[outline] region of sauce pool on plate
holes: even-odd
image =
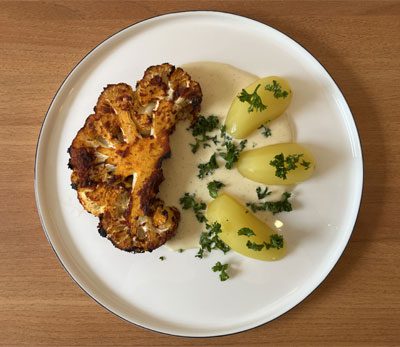
[[[257,200],[256,188],[263,185],[252,181],[242,176],[234,166],[231,170],[226,169],[222,160],[218,159],[219,168],[213,174],[202,179],[198,178],[198,164],[207,162],[212,154],[216,152],[216,148],[213,144],[209,147],[199,149],[194,155],[191,150],[190,143],[196,142],[188,128],[190,123],[180,122],[170,139],[170,143],[172,154],[171,158],[163,163],[164,181],[160,187],[160,198],[165,201],[166,205],[180,206],[179,199],[186,193],[196,193],[196,198],[207,203],[212,200],[207,189],[207,183],[214,180],[222,182],[226,185],[221,190],[235,197],[244,205],[248,202]],[[201,115],[205,116],[214,115],[218,117],[221,125],[224,124],[226,115],[233,100],[243,88],[255,81],[259,77],[229,65],[215,62],[197,62],[183,65],[182,68],[196,81],[200,83],[203,94],[203,99],[201,107]],[[205,229],[204,224],[198,222],[192,210],[181,210],[181,219],[176,236],[167,242],[166,246],[173,250],[193,248],[198,247],[200,233]],[[271,131],[271,136],[265,137],[260,129],[253,132],[247,139],[247,144],[245,150],[278,143],[292,142],[293,138],[290,124],[287,114],[283,115],[266,125]],[[268,196],[268,200],[279,200],[285,188],[281,186],[268,186],[272,194]],[[259,218],[267,222],[272,216],[267,212],[257,214]]]

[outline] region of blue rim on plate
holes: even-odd
[[[103,307],[120,318],[126,321],[150,330],[163,333],[169,335],[192,337],[211,337],[227,335],[237,333],[257,327],[259,325],[249,328],[228,333],[207,335],[200,335],[196,336],[181,334],[175,334],[157,330],[132,322],[118,314],[101,302],[94,296],[89,293],[79,282],[68,269],[52,244],[45,222],[43,218],[40,204],[40,200],[37,183],[37,176],[38,156],[39,146],[43,129],[46,123],[47,117],[52,106],[60,91],[71,75],[86,59],[93,52],[97,49],[120,33],[128,29],[141,23],[163,17],[198,14],[212,14],[236,17],[262,25],[279,32],[295,43],[304,50],[319,64],[339,90],[340,89],[332,77],[317,59],[314,58],[304,47],[284,33],[272,28],[265,24],[251,19],[226,12],[208,11],[185,11],[181,12],[174,12],[153,17],[140,21],[125,28],[112,35],[100,43],[95,47],[81,59],[66,77],[55,94],[47,111],[39,133],[36,149],[35,159],[34,176],[35,199],[41,223],[47,239],[62,266],[83,291]],[[329,271],[323,276],[318,284],[298,302],[290,308],[278,315],[274,318],[262,324],[264,324],[277,318],[290,310],[301,302],[317,288],[323,281],[336,264],[348,243],[347,241],[340,254]],[[362,172],[361,175],[361,185],[360,185],[358,209],[360,206],[362,191]],[[352,129],[359,138],[353,117],[353,123],[349,125],[355,129]],[[353,229],[358,214],[358,210],[354,217],[351,230]],[[362,167],[362,161],[361,146],[359,142],[357,147],[360,147],[360,158]],[[352,113],[349,108],[350,115]],[[341,93],[344,99],[343,93]],[[351,235],[350,231],[349,239]]]

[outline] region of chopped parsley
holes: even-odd
[[[265,135],[263,136],[268,137],[272,136],[272,133],[270,128],[265,126],[266,125],[262,125],[257,129],[264,129],[261,131],[262,135]]]
[[[237,145],[230,139],[225,139],[225,142],[222,144],[225,146],[226,150],[225,152],[220,152],[220,156],[226,161],[225,166],[225,168],[230,169],[234,168],[233,167],[234,163],[238,161],[240,152],[245,148],[247,141],[248,140],[243,140]]]
[[[258,244],[254,242],[248,241],[247,240],[246,247],[255,251],[260,251],[265,247],[266,251],[272,248],[279,249],[283,248],[284,244],[284,239],[282,235],[276,234],[271,234],[270,237],[270,241],[269,243],[265,242],[261,244]]]
[[[165,256],[161,256],[158,258],[162,261],[164,261],[166,259]]]
[[[247,248],[248,248],[255,251],[261,251],[264,247],[266,245],[262,244],[258,244],[254,242],[251,242],[249,239],[246,244]]]
[[[304,158],[300,164],[301,165],[306,169],[304,170],[308,170],[310,167],[311,163],[306,161],[305,162]]]
[[[275,80],[274,79],[272,84],[268,84],[265,86],[265,90],[273,92],[274,97],[277,99],[281,98],[285,99],[288,95],[289,94],[288,92],[284,90],[282,92],[282,88],[280,84]]]
[[[225,140],[230,139],[229,135],[226,134],[226,125],[222,125],[224,126],[221,126],[220,130],[220,134],[221,138],[223,138]]]
[[[215,170],[219,167],[216,160],[216,154],[214,153],[210,158],[208,162],[207,163],[203,163],[198,165],[199,170],[199,174],[197,176],[201,179],[202,179],[206,176],[215,172]]]
[[[268,107],[267,106],[263,104],[261,97],[257,94],[257,91],[261,84],[258,84],[253,93],[249,94],[245,89],[242,89],[241,93],[238,95],[238,99],[242,102],[246,102],[250,105],[248,108],[248,112],[250,113],[254,111],[254,110],[258,111],[262,111],[266,109]]]
[[[260,200],[271,194],[271,193],[272,192],[268,191],[268,187],[265,187],[265,188],[263,191],[261,187],[257,187],[256,190],[257,196],[259,200]]]
[[[196,201],[195,197],[197,196],[194,194],[185,193],[183,197],[181,197],[179,201],[183,209],[187,210],[188,209],[192,208],[198,221],[201,223],[206,221],[206,218],[203,211],[206,209],[206,205],[204,202],[200,201]]]
[[[218,236],[221,231],[221,224],[215,222],[211,224],[206,224],[207,231],[201,233],[200,238],[200,248],[195,257],[203,258],[204,254],[204,250],[210,252],[215,249],[219,249],[226,253],[230,250],[230,247],[223,242]]]
[[[238,235],[242,235],[250,237],[250,236],[254,236],[255,234],[252,229],[248,228],[249,227],[245,227],[240,229],[239,228]]]
[[[219,181],[213,180],[207,184],[207,186],[209,193],[212,198],[217,198],[218,194],[218,192],[221,188],[225,186],[225,184]]]
[[[269,202],[249,203],[245,204],[250,207],[253,212],[262,211],[269,211],[275,214],[283,211],[288,212],[292,211],[292,206],[290,202],[287,200],[291,197],[291,193],[286,192],[282,194],[282,199],[278,201]]]
[[[212,137],[211,137],[207,135],[206,136],[200,139],[199,138],[195,138],[195,140],[196,140],[194,144],[192,143],[189,144],[191,148],[191,150],[193,154],[197,152],[200,147],[201,143],[203,148],[210,147],[212,146],[206,141],[212,140],[214,144],[217,144],[219,142],[216,135]]]
[[[211,132],[219,127],[219,120],[217,116],[211,115],[207,117],[201,116],[200,115],[192,126],[192,135],[195,136],[201,136],[206,135],[207,132]]]
[[[179,249],[178,250],[179,253],[183,253],[184,251],[185,250],[181,248]]]
[[[189,144],[191,148],[191,150],[193,154],[196,153],[200,146],[200,141],[196,139],[196,141],[193,145],[192,143]]]
[[[270,243],[264,243],[267,250],[271,248],[275,248],[278,249],[283,248],[284,244],[284,239],[282,235],[277,234],[273,234],[271,235],[270,236]]]
[[[243,140],[237,145],[230,136],[226,132],[226,127],[224,124],[220,129],[220,137],[223,141],[222,146],[226,148],[219,148],[218,151],[220,156],[226,161],[225,166],[228,169],[232,169],[234,163],[238,161],[240,152],[243,151],[247,144],[247,140]]]
[[[220,272],[219,276],[221,281],[225,281],[230,278],[229,277],[228,273],[225,271],[227,270],[229,265],[227,264],[222,264],[222,263],[218,261],[212,268],[212,271],[215,272]]]
[[[283,153],[282,153],[275,155],[274,159],[270,161],[270,165],[276,168],[275,173],[276,176],[283,179],[287,179],[287,173],[294,170],[298,167],[299,161],[303,154],[291,154],[285,157]],[[303,160],[300,164],[301,165],[308,169],[310,165],[310,162],[307,162]]]
[[[219,121],[218,117],[213,115],[206,117],[200,115],[192,126],[192,134],[195,139],[195,144],[190,143],[192,153],[196,153],[202,143],[203,148],[211,146],[207,141],[213,141],[216,145],[218,142],[217,135],[212,137],[206,134],[213,131],[219,127]]]

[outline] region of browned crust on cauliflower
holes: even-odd
[[[202,97],[200,85],[191,79],[186,72],[169,64],[148,67],[144,74],[143,79],[137,82],[135,91],[128,85],[124,83],[107,86],[101,94],[94,109],[94,113],[87,118],[84,126],[79,130],[68,151],[70,155],[69,166],[72,170],[71,179],[72,187],[77,190],[78,199],[86,210],[99,218],[99,233],[109,239],[116,247],[126,251],[141,252],[150,251],[162,245],[175,234],[180,218],[179,211],[174,207],[168,207],[157,197],[159,186],[163,180],[162,161],[170,156],[169,136],[174,131],[176,123],[182,119],[194,120],[199,113]]]

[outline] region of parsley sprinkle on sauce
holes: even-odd
[[[192,136],[194,137],[196,143],[190,143],[192,153],[196,153],[202,144],[203,148],[210,147],[209,141],[211,141],[215,144],[219,143],[218,142],[217,135],[211,136],[207,134],[219,128],[219,118],[213,115],[207,117],[199,116],[191,128],[192,132]]]
[[[259,200],[260,200],[271,194],[271,193],[272,192],[268,191],[268,187],[265,187],[263,191],[261,187],[257,187],[256,190],[257,196]]]
[[[209,193],[212,198],[216,198],[218,196],[218,192],[221,188],[225,186],[225,184],[219,181],[213,180],[207,184],[207,186]]]
[[[262,129],[261,133],[262,133],[263,136],[267,138],[273,135],[272,134],[272,133],[270,128],[265,126],[266,125],[262,125],[257,129]]]
[[[194,137],[199,136],[204,136],[209,132],[213,131],[219,127],[219,118],[213,115],[211,115],[207,117],[201,116],[199,116],[194,124],[193,123],[192,130],[192,134]]]
[[[200,236],[200,249],[196,255],[199,259],[204,257],[204,252],[207,251],[210,253],[213,250],[217,249],[221,250],[225,255],[231,248],[223,242],[218,236],[219,233],[221,233],[221,224],[215,222],[211,224],[206,224],[206,232],[202,232]]]
[[[214,173],[217,168],[218,170],[218,164],[216,160],[216,154],[214,153],[210,158],[208,162],[204,163],[198,165],[199,172],[197,176],[201,179],[202,179],[206,176]]]
[[[226,151],[220,153],[220,156],[226,161],[225,166],[225,168],[230,169],[232,169],[235,163],[238,161],[240,152],[245,148],[247,141],[248,140],[245,140],[241,141],[238,146],[233,142],[231,140],[227,140],[224,144]]]
[[[181,218],[177,236],[168,241],[167,246],[178,252],[180,248],[185,249],[185,256],[190,255],[189,249],[199,244],[199,236],[202,231],[208,235],[210,229],[206,228],[206,224],[213,224],[214,219],[207,220],[207,204],[222,196],[231,193],[238,198],[244,209],[244,216],[252,216],[251,208],[245,206],[245,202],[263,203],[265,199],[269,200],[270,191],[266,187],[268,183],[251,181],[240,177],[239,166],[240,158],[256,143],[258,148],[277,142],[287,143],[292,141],[288,120],[291,120],[286,115],[272,123],[266,121],[257,124],[250,136],[232,138],[229,126],[224,118],[234,99],[237,105],[241,105],[242,113],[255,120],[266,112],[272,111],[276,102],[282,103],[283,98],[275,99],[273,93],[265,90],[265,84],[273,84],[273,77],[265,81],[257,81],[257,77],[239,70],[232,82],[235,86],[231,89],[230,85],[224,86],[213,79],[212,83],[207,74],[208,63],[194,63],[193,68],[193,79],[199,81],[203,90],[202,113],[189,127],[188,123],[177,126],[171,142],[172,156],[165,164],[165,180],[160,190],[161,196],[168,206],[177,206],[181,211]],[[269,242],[265,236],[259,239],[259,230],[245,222],[232,231],[241,241],[245,249],[248,239],[260,245],[263,241]],[[261,113],[254,105],[252,112],[248,114],[249,102],[241,101],[237,97],[245,86],[251,86],[245,89],[252,100],[251,94],[260,97],[262,104],[268,108]],[[237,235],[241,226],[248,226],[258,236]],[[222,218],[220,222],[224,233],[217,236],[225,239],[225,223],[234,223],[234,218]],[[284,190],[274,188],[272,199],[279,196]],[[275,77],[284,90],[290,90],[286,83]],[[301,165],[302,159],[310,160],[304,151],[305,156],[299,160],[298,166],[304,171],[305,167]],[[214,71],[220,71],[221,64],[210,63]],[[187,195],[181,203],[189,207],[185,209],[176,203]],[[213,93],[214,88],[211,84],[220,85],[217,93]],[[256,197],[256,189],[259,185],[260,198]],[[227,101],[223,100],[225,93],[230,93]],[[261,164],[267,166],[272,157]],[[203,234],[203,246],[207,244],[206,238]],[[227,259],[221,258],[221,264],[227,263]],[[313,161],[308,171],[312,171],[314,167]],[[285,102],[291,99],[291,95],[287,95]],[[272,175],[276,169],[269,167]],[[208,251],[205,247],[202,252],[207,255]],[[292,153],[303,153],[303,151],[295,151]],[[219,259],[215,259],[210,268]],[[260,252],[249,251],[260,255]],[[248,139],[247,143],[240,141]],[[279,258],[282,253],[276,253]],[[187,73],[192,74],[190,68]],[[202,210],[202,203],[206,205]],[[276,151],[274,155],[282,152]]]
[[[204,202],[196,200],[196,195],[194,194],[185,193],[183,197],[181,197],[179,201],[181,205],[184,210],[193,209],[193,213],[194,212],[197,219],[200,223],[202,223],[206,221],[206,219],[203,212],[206,208],[206,204]]]

